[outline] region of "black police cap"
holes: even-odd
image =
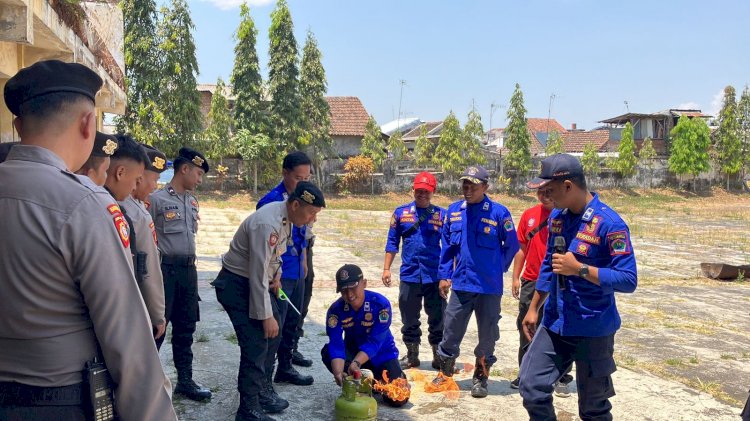
[[[316,207],[325,207],[325,200],[322,192],[315,184],[305,181],[298,182],[296,187],[290,198],[294,199],[298,199],[303,202]]]
[[[539,176],[527,183],[527,187],[533,189],[539,188],[556,179],[569,179],[575,177],[584,175],[583,168],[579,159],[569,154],[555,154],[544,159],[541,163],[541,170]]]
[[[205,174],[209,172],[209,166],[207,161],[204,155],[197,151],[191,148],[186,147],[182,147],[179,151],[176,159],[175,160],[175,167],[181,161],[186,161],[194,165],[203,169]]]
[[[484,167],[480,166],[468,166],[460,179],[462,181],[467,180],[475,184],[487,183],[489,179],[489,173]]]
[[[93,148],[90,156],[111,157],[115,152],[118,148],[118,142],[115,136],[97,131],[96,134]]]
[[[149,162],[147,163],[146,170],[151,171],[158,173],[161,173],[167,169],[167,159],[165,154],[152,146],[145,144],[140,145],[148,157]]]
[[[361,269],[357,265],[351,264],[346,264],[339,269],[336,273],[336,291],[339,292],[343,289],[355,286],[361,281],[363,280],[363,274]]]
[[[48,94],[60,92],[67,92],[83,95],[95,101],[96,94],[104,82],[98,74],[86,66],[76,63],[67,63],[57,60],[47,60],[38,62],[21,70],[7,81],[4,90],[4,97],[7,107],[14,115],[19,116],[21,105],[30,100]]]

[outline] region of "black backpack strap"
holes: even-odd
[[[427,210],[427,212],[424,212],[412,226],[401,235],[406,236],[411,234],[417,230],[418,228],[427,218],[432,216],[435,212],[435,206],[431,205]]]
[[[532,230],[527,233],[526,238],[527,242],[531,241],[532,238],[540,231],[545,227],[546,227],[548,222],[548,218],[545,220]]]

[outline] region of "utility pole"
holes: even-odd
[[[556,94],[552,93],[550,96],[548,111],[547,125],[546,130],[548,137],[549,135],[549,127],[551,115],[551,111],[554,99],[556,98]]]
[[[397,129],[400,133],[401,119],[401,111],[403,92],[403,88],[406,84],[406,80],[402,79],[399,80],[400,86],[399,109],[398,113],[397,122]]]
[[[490,135],[492,128],[492,124],[494,111],[500,108],[502,108],[505,106],[497,104],[493,101],[491,104],[491,107],[489,119],[489,126],[487,138],[487,142],[489,143],[490,139]]]
[[[629,113],[629,104],[627,100],[624,100],[624,104],[626,108],[626,112]]]

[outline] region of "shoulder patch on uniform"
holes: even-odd
[[[338,323],[338,317],[334,314],[333,314],[329,316],[327,321],[327,325],[329,328],[333,328],[337,327]]]
[[[576,248],[576,253],[579,254],[583,256],[588,256],[588,255],[591,245],[585,242],[579,242]]]
[[[129,234],[130,228],[120,208],[117,204],[110,204],[107,208],[108,212],[112,215],[114,224],[122,243],[125,248],[129,248],[130,244],[130,238]]]
[[[506,231],[513,231],[514,227],[512,220],[510,218],[506,218],[504,221],[503,226]]]
[[[607,241],[609,245],[610,255],[614,256],[617,255],[626,255],[632,252],[628,233],[625,231],[618,231],[607,234]]]
[[[270,247],[274,247],[277,245],[279,236],[278,235],[276,232],[274,232],[270,234],[268,242],[269,242]]]
[[[378,318],[381,324],[382,323],[387,323],[389,320],[390,316],[389,312],[387,308],[384,308],[380,310]]]
[[[583,215],[581,219],[584,221],[588,221],[591,220],[592,215],[593,217],[594,209],[590,207],[588,208],[587,208]]]
[[[153,238],[155,244],[158,245],[158,241],[157,236],[155,229],[155,225],[153,221],[151,223],[150,221],[149,227],[151,230]]]
[[[396,224],[396,217],[395,212],[391,217],[390,222],[390,226],[391,228],[395,228]]]

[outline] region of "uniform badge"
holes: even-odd
[[[346,270],[341,270],[339,273],[340,278],[343,282],[344,281],[348,280],[349,276],[348,271]]]
[[[364,319],[367,321],[371,321],[372,319],[372,313],[368,312],[366,313],[365,314]]]
[[[195,156],[192,160],[193,164],[194,164],[199,167],[201,167],[205,161],[201,157],[197,156]]]
[[[163,158],[156,156],[155,158],[154,156],[154,161],[152,162],[152,166],[157,169],[162,170],[163,170],[166,163],[166,162]]]
[[[274,247],[277,245],[278,241],[278,234],[274,232],[275,233],[271,233],[269,237],[269,243],[270,247]]]
[[[591,234],[595,234],[598,226],[602,219],[598,216],[594,216],[589,223],[588,222],[584,228],[584,232]]]
[[[313,204],[316,198],[313,194],[306,190],[302,193],[301,198],[301,199],[308,203],[309,204]]]
[[[158,245],[158,241],[157,236],[155,229],[155,225],[152,221],[149,225],[149,227],[151,230],[154,241],[154,243]]]
[[[129,232],[130,228],[119,206],[115,204],[111,204],[106,208],[113,217],[114,224],[122,243],[125,248],[129,248],[130,244]]]
[[[582,217],[582,220],[585,221],[589,221],[593,215],[594,211],[594,209],[589,207],[590,208],[587,208]]]
[[[329,328],[333,328],[337,327],[338,323],[338,317],[335,315],[330,315],[327,321],[327,325]]]
[[[558,234],[562,233],[563,221],[560,219],[552,219],[551,223],[551,227],[550,231],[553,233]]]
[[[344,306],[344,311],[349,311],[349,305],[347,302]]]
[[[476,167],[469,167],[467,170],[467,174],[471,176],[473,176],[477,174],[478,170]]]
[[[485,226],[484,228],[484,232],[485,234],[489,234],[491,231],[491,227],[489,226]]]
[[[631,249],[628,235],[626,231],[617,231],[619,232],[614,232],[607,235],[607,240],[609,244],[610,254],[611,256],[622,255],[626,255],[631,253]]]
[[[396,224],[396,216],[397,215],[393,214],[390,221],[390,227],[395,228]]]
[[[390,316],[388,311],[385,307],[384,309],[380,310],[378,318],[379,318],[380,323],[387,323],[389,320]]]
[[[510,232],[511,231],[514,229],[513,223],[510,219],[506,219],[503,225],[503,226],[505,230]]]
[[[165,213],[165,219],[167,220],[171,220],[175,219],[178,215],[178,213],[173,211],[172,211]]]
[[[107,139],[105,144],[102,148],[102,151],[106,154],[112,156],[117,149],[118,147],[118,143],[110,139]]]
[[[590,245],[590,244],[584,242],[580,242],[576,248],[576,253],[587,257],[591,246]]]
[[[371,308],[370,306],[370,302],[365,302],[364,305],[364,312],[369,312]]]
[[[149,210],[151,206],[151,202],[147,200],[146,200],[142,203],[144,203],[144,206],[146,210]]]
[[[483,209],[485,211],[489,210],[489,206],[490,206],[489,202],[484,202],[482,210]]]
[[[588,234],[584,232],[579,231],[576,235],[577,240],[578,239],[594,245],[599,245],[601,241],[600,237]]]
[[[198,202],[196,200],[192,200],[191,203],[192,206],[197,208],[198,206]]]
[[[439,222],[440,218],[440,214],[438,212],[434,212],[436,213],[433,213],[432,218],[434,220],[438,220]]]
[[[530,218],[528,222],[528,226],[531,227],[533,227],[535,222],[535,219],[534,218]]]

